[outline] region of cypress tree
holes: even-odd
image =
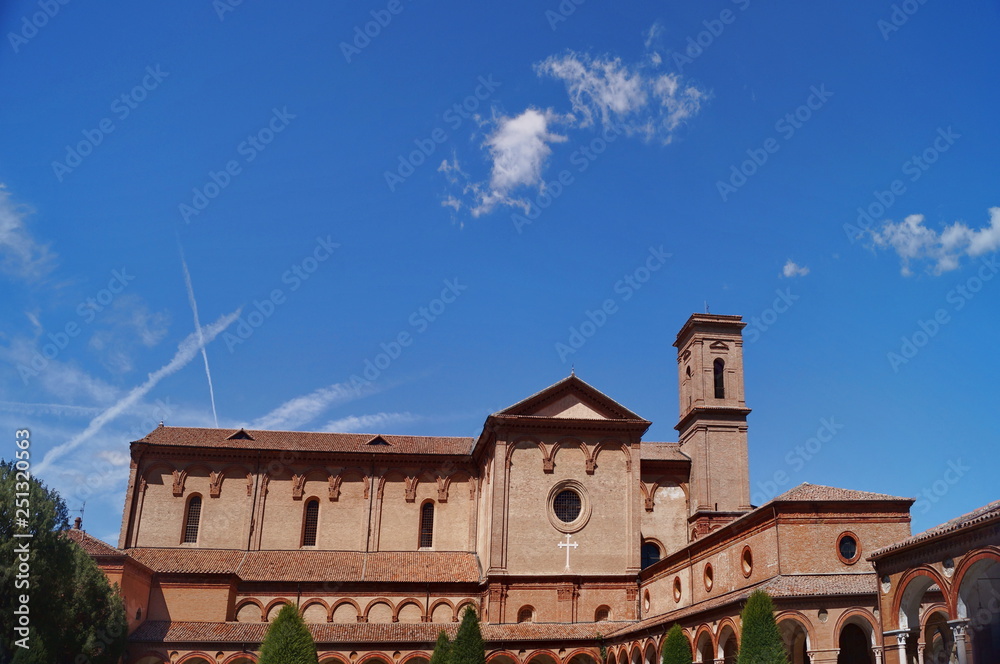
[[[784,643],[774,618],[774,608],[770,597],[764,590],[756,590],[750,596],[741,613],[742,635],[737,664],[788,664]]]
[[[663,644],[662,655],[662,664],[692,664],[693,658],[691,647],[689,642],[683,631],[679,625],[675,623],[668,632]]]
[[[470,606],[464,611],[461,624],[450,650],[449,664],[485,664],[485,647],[480,628],[479,619],[474,609]]]
[[[450,653],[452,644],[444,630],[440,630],[429,664],[449,664]]]
[[[312,637],[297,608],[287,603],[269,627],[261,647],[259,664],[318,664],[317,651]]]

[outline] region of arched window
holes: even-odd
[[[433,545],[434,506],[433,502],[426,502],[421,509],[420,534],[420,539],[419,544],[420,548],[431,548]]]
[[[714,391],[716,399],[725,399],[725,387],[724,380],[725,362],[720,357],[713,362],[714,374]]]
[[[603,605],[598,607],[595,613],[595,622],[599,622],[606,621],[610,620],[610,609],[607,605]]]
[[[534,608],[530,606],[524,606],[519,609],[517,616],[517,623],[529,623],[534,622]]]
[[[653,542],[646,542],[642,544],[641,553],[641,566],[644,569],[659,561],[661,557],[661,553],[657,544]]]
[[[189,500],[185,522],[183,538],[183,543],[197,543],[200,517],[202,502],[200,495],[194,495]]]
[[[304,514],[304,524],[303,531],[302,546],[315,546],[317,539],[319,501],[315,499],[311,499],[306,504]]]

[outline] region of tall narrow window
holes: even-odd
[[[302,546],[315,546],[317,538],[319,504],[318,500],[313,499],[308,501],[305,507]]]
[[[654,542],[646,542],[642,544],[641,551],[641,567],[644,569],[660,560],[661,554],[659,547]]]
[[[716,399],[725,399],[725,386],[724,382],[725,364],[723,360],[720,358],[714,361],[714,391]]]
[[[202,501],[200,496],[196,495],[189,500],[185,523],[183,543],[197,543]]]
[[[421,509],[420,534],[420,539],[419,544],[420,548],[431,548],[433,545],[434,506],[433,502],[426,502]]]

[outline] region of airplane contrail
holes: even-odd
[[[193,313],[195,327],[199,335],[199,342],[201,342],[201,329],[198,312],[191,279],[184,255],[183,249],[178,238],[178,248],[180,253],[189,302]],[[201,354],[203,358],[209,389],[213,416],[216,429],[219,426],[214,395],[214,389],[205,345],[201,343]]]

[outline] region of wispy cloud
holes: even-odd
[[[248,428],[255,429],[275,429],[284,430],[297,428],[314,419],[332,406],[344,404],[376,392],[375,386],[356,387],[347,382],[334,384],[316,390],[308,394],[296,397],[285,402],[275,409],[252,422]]]
[[[161,380],[177,372],[189,363],[197,355],[199,348],[213,340],[239,317],[241,309],[221,317],[213,323],[190,334],[179,344],[178,349],[171,361],[156,371],[150,374],[145,382],[134,388],[125,396],[93,418],[86,428],[66,442],[49,450],[35,468],[35,473],[43,473],[55,461],[91,438],[110,422],[134,405],[153,389]]]
[[[799,265],[789,258],[783,267],[782,276],[786,278],[789,278],[808,275],[810,271],[808,267]]]
[[[618,57],[569,51],[559,56],[553,55],[533,66],[540,78],[561,81],[565,86],[572,111],[564,113],[531,105],[519,114],[511,115],[494,111],[490,119],[483,122],[481,148],[489,165],[489,177],[470,177],[461,167],[456,156],[442,161],[438,169],[453,187],[461,187],[461,197],[451,192],[443,198],[441,204],[458,212],[465,208],[474,217],[490,213],[500,206],[520,208],[527,213],[530,209],[529,197],[545,192],[544,170],[553,152],[553,145],[570,141],[569,131],[599,128],[617,135],[636,136],[647,142],[670,143],[683,123],[698,113],[707,96],[705,92],[683,80],[681,75],[658,72],[661,60],[657,54],[648,52],[649,48],[659,37],[663,27],[656,23],[643,35],[648,57],[639,64],[627,64]],[[466,167],[477,160],[463,160]]]
[[[964,222],[956,221],[939,232],[924,225],[925,217],[921,214],[910,215],[900,222],[887,221],[878,229],[869,231],[876,247],[893,249],[901,259],[901,273],[905,276],[912,276],[911,262],[926,261],[931,263],[928,271],[936,275],[959,268],[963,255],[974,258],[1000,249],[1000,207],[991,207],[989,211],[989,223],[978,229],[972,229]]]
[[[644,64],[632,66],[624,64],[620,58],[607,56],[592,57],[588,54],[570,51],[561,56],[551,56],[535,66],[539,75],[551,77],[564,82],[574,113],[579,116],[579,127],[587,127],[599,122],[602,127],[619,129],[629,135],[638,135],[647,141],[658,140],[665,144],[670,143],[678,126],[698,112],[706,94],[696,87],[684,82],[680,75],[659,73]]]
[[[189,271],[179,239],[178,240],[178,248],[180,255],[189,303],[192,310],[195,328],[198,336],[207,379],[214,422],[217,429],[218,427],[218,419],[214,395],[214,390],[207,353],[202,337],[201,326],[199,320],[198,310],[193,288],[192,282]]]
[[[86,417],[98,414],[102,409],[95,407],[53,403],[39,403],[0,401],[0,410],[26,416],[37,415],[50,415],[58,417]]]
[[[54,266],[56,256],[46,246],[36,241],[29,232],[25,222],[31,211],[25,206],[15,204],[11,199],[11,195],[5,184],[0,183],[0,268],[4,272],[28,281],[34,281],[48,274]]]
[[[345,433],[358,432],[367,432],[376,433],[385,428],[393,425],[414,423],[423,419],[408,412],[390,413],[380,412],[375,414],[353,415],[329,421],[320,430],[326,432],[341,432]]]

